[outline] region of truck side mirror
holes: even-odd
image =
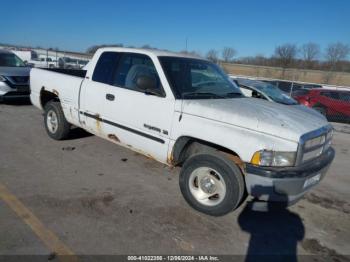
[[[160,88],[157,87],[157,82],[155,78],[148,76],[143,76],[145,75],[137,77],[136,81],[136,85],[138,89],[139,89],[146,94],[149,94],[158,96],[162,96],[163,94],[160,89]]]

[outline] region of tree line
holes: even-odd
[[[350,53],[350,49],[349,45],[339,42],[329,44],[323,51],[318,44],[311,42],[298,46],[295,44],[288,43],[276,46],[273,55],[269,56],[259,55],[236,58],[238,52],[232,47],[225,47],[221,50],[211,49],[203,56],[216,63],[222,62],[255,65],[288,68],[308,69],[330,71],[350,72],[350,61],[347,59]],[[123,44],[112,44],[110,45],[95,45],[90,47],[85,51],[89,54],[93,54],[98,48],[108,46],[119,47],[123,47]],[[179,53],[191,54],[199,57],[203,57],[202,53],[195,51],[191,51],[183,50]],[[140,47],[147,49],[158,49],[147,44]],[[127,47],[134,48],[134,46],[125,46]]]
[[[219,51],[212,49],[207,52],[206,58],[212,61],[216,62],[220,61],[254,65],[279,67],[286,68],[310,69],[315,70],[333,71],[350,72],[350,61],[347,59],[350,53],[350,49],[349,45],[338,42],[329,44],[323,51],[318,44],[310,42],[300,46],[288,43],[282,45],[276,46],[273,54],[269,57],[261,55],[251,56],[234,59],[236,52],[233,48],[224,48],[221,52],[221,57]]]

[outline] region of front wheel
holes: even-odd
[[[180,173],[180,189],[186,201],[195,209],[206,214],[214,216],[219,216],[224,215],[237,208],[241,202],[244,192],[244,182],[242,174],[238,166],[234,163],[219,154],[200,154],[190,157],[185,163]]]
[[[44,122],[45,126],[47,132],[50,137],[56,140],[62,140],[68,137],[70,130],[71,125],[68,123],[64,115],[63,111],[59,102],[53,101],[49,101],[45,106]]]

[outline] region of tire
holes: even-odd
[[[64,115],[60,102],[53,101],[49,101],[45,106],[44,111],[45,109],[44,118],[44,123],[47,134],[53,139],[58,140],[62,140],[67,138],[69,134],[71,125],[68,123]]]
[[[327,115],[326,109],[324,107],[316,106],[312,108],[314,109],[320,113],[324,116],[326,117]]]
[[[181,169],[179,183],[182,194],[188,204],[198,211],[213,216],[222,216],[232,211],[238,207],[241,202],[245,189],[243,176],[238,166],[234,163],[226,158],[218,152],[216,153],[202,153],[194,155],[187,159]],[[224,194],[222,188],[224,184],[225,192]]]

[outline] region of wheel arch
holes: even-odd
[[[231,160],[239,166],[243,173],[244,167],[244,163],[238,153],[232,150],[225,147],[212,142],[207,141],[193,137],[189,136],[180,136],[176,141],[173,147],[170,155],[168,158],[168,163],[174,166],[180,165],[181,166],[186,159],[191,155],[201,152],[206,152],[214,150],[226,155],[226,157]]]
[[[58,92],[52,91],[53,92],[45,90],[45,88],[43,87],[40,92],[40,103],[42,108],[46,107],[45,106],[48,102],[53,100],[59,102],[60,100],[58,94]]]

